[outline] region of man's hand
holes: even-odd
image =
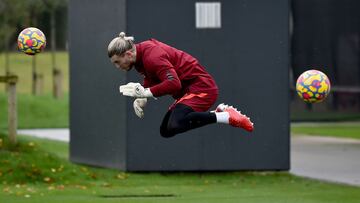
[[[134,100],[133,105],[135,114],[140,118],[143,118],[144,116],[144,107],[145,107],[147,102],[147,98],[138,98]]]
[[[153,97],[153,95],[150,90],[149,88],[145,88],[139,83],[135,83],[131,82],[125,85],[121,85],[119,88],[120,94],[121,92],[124,96],[128,96],[138,98],[142,98]]]

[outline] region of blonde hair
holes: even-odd
[[[108,55],[110,59],[114,54],[119,55],[120,55],[124,53],[129,50],[133,49],[134,45],[134,37],[130,36],[125,36],[125,34],[124,32],[120,32],[119,36],[115,38],[109,43],[108,48]]]

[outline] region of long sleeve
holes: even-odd
[[[177,93],[181,88],[181,83],[179,78],[173,66],[170,62],[166,53],[160,48],[156,47],[151,50],[151,56],[149,59],[144,61],[144,66],[147,67],[147,72],[155,77],[161,82],[153,86],[150,86],[150,90],[155,97],[158,97],[169,94],[171,95]],[[146,76],[144,79],[144,85],[152,85],[146,80]]]
[[[181,83],[174,69],[164,69],[160,71],[159,70],[158,76],[161,82],[161,83],[158,84],[154,86],[150,87],[150,90],[155,97],[164,96],[162,95],[172,94],[176,93],[181,90]]]

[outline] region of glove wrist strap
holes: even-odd
[[[150,88],[146,88],[145,87],[144,92],[143,94],[145,98],[150,97],[154,97],[151,91],[150,92]]]

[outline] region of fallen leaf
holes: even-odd
[[[43,181],[48,183],[52,181],[53,180],[49,177],[46,177],[42,180],[45,180]]]
[[[29,141],[28,146],[33,147],[35,146],[35,143],[34,142],[30,142]]]
[[[127,178],[126,177],[124,174],[119,174],[115,177],[118,179],[119,179],[123,180]]]

